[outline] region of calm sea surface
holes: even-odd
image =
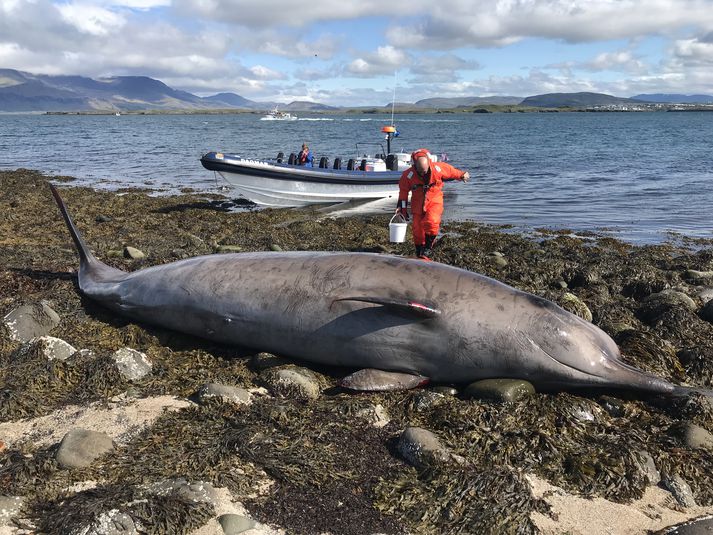
[[[605,229],[614,235],[638,243],[658,243],[671,231],[694,237],[713,238],[713,113],[602,113],[397,115],[395,122],[401,133],[395,144],[396,149],[428,148],[435,153],[447,153],[451,163],[472,173],[472,182],[448,184],[446,194],[446,218],[510,224],[520,228],[569,228],[577,231]],[[253,157],[274,157],[279,151],[296,153],[302,141],[307,141],[316,155],[354,157],[356,141],[377,142],[381,140],[380,127],[391,119],[381,115],[305,116],[294,122],[259,121],[259,115],[136,115],[110,116],[0,115],[0,169],[33,168],[47,173],[76,176],[81,184],[110,189],[138,186],[171,192],[186,185],[207,192],[219,192],[223,183],[199,164],[199,156],[211,149]],[[375,152],[373,147],[363,147],[360,152]]]

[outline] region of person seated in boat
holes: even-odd
[[[303,142],[302,149],[298,155],[298,164],[304,166],[309,167],[313,167],[313,156],[307,144]]]
[[[457,180],[467,182],[470,177],[469,172],[458,169],[445,162],[434,162],[427,149],[419,149],[412,153],[412,166],[403,172],[399,182],[399,194],[396,212],[401,214],[407,222],[409,218],[407,206],[410,193],[411,199],[411,208],[413,219],[412,234],[417,256],[424,259],[430,259],[439,232],[443,207],[443,185],[444,181]]]

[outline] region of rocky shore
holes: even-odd
[[[713,511],[713,404],[700,394],[676,400],[634,397],[624,392],[534,392],[523,382],[430,386],[406,392],[354,395],[336,387],[345,370],[321,367],[247,349],[226,347],[123,319],[80,296],[76,281],[77,257],[46,184],[48,177],[26,169],[0,174],[0,533],[126,534],[137,533],[244,534],[495,533],[668,533],[667,527],[694,520],[682,533],[711,528]],[[679,239],[669,244],[639,247],[604,236],[538,230],[522,236],[504,228],[461,222],[448,225],[435,260],[484,274],[551,300],[601,327],[617,341],[627,362],[677,383],[713,386],[713,241]],[[267,250],[337,250],[408,254],[409,246],[388,243],[387,215],[334,219],[296,210],[234,210],[231,201],[187,191],[178,196],[153,197],[142,191],[101,192],[72,186],[71,177],[51,177],[60,186],[77,225],[99,259],[126,271],[204,254]]]

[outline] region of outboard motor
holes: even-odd
[[[353,159],[349,159],[347,165],[347,170],[351,170],[350,171],[355,169],[355,160]]]
[[[323,168],[322,169],[330,167],[329,166],[329,162],[328,158],[323,156],[323,157],[320,158],[319,164],[319,168]]]
[[[277,164],[278,163],[282,163],[283,162],[284,154],[283,152],[278,152],[276,159]]]
[[[394,171],[398,171],[398,159],[396,155],[394,154],[389,154],[386,158],[386,165],[387,169]]]
[[[362,159],[360,164],[359,168],[361,171],[365,171],[366,169],[367,161],[366,159]]]
[[[334,159],[333,169],[337,170],[342,168],[342,161],[340,157],[338,157]]]
[[[288,164],[291,165],[296,165],[297,163],[297,156],[295,153],[291,153],[288,160]]]

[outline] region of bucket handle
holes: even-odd
[[[404,217],[400,212],[398,212],[393,215],[389,223],[393,223],[395,218],[398,217],[399,217],[402,223],[407,223],[407,221]]]

